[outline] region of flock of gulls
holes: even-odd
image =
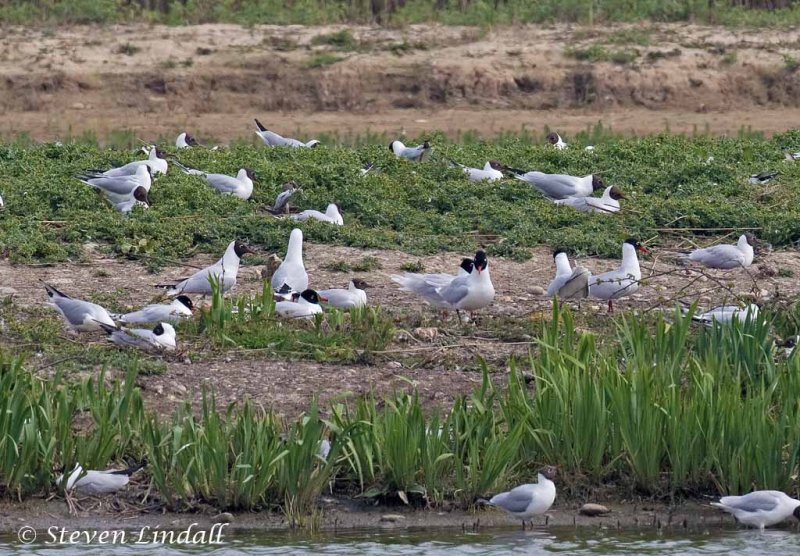
[[[192,316],[194,305],[189,295],[209,296],[212,292],[211,277],[225,294],[235,286],[241,257],[255,251],[242,242],[234,239],[217,262],[175,283],[158,285],[165,288],[171,301],[149,305],[125,314],[114,314],[97,304],[73,298],[50,285],[44,285],[51,304],[60,312],[71,329],[78,332],[103,331],[115,345],[154,351],[176,349],[175,321]],[[306,319],[323,312],[321,304],[343,309],[367,306],[366,282],[355,277],[345,289],[311,290],[303,259],[303,232],[297,227],[290,232],[286,255],[270,278],[276,302],[276,313],[283,318]],[[581,211],[609,215],[619,212],[624,195],[616,186],[606,186],[599,175],[576,176],[521,170],[491,159],[481,168],[473,168],[451,161],[471,181],[497,181],[510,175],[530,185],[551,202]],[[472,258],[463,258],[455,273],[406,273],[390,277],[400,286],[438,310],[472,313],[490,306],[495,295],[486,253],[479,249]],[[607,301],[610,312],[614,301],[637,292],[642,275],[637,254],[649,251],[633,237],[622,242],[622,262],[616,269],[596,275],[581,266],[572,266],[564,250],[554,252],[555,275],[546,291],[547,297],[577,300],[588,297]],[[147,158],[106,170],[91,169],[78,176],[81,181],[103,193],[119,212],[128,213],[137,205],[147,208],[150,204],[148,193],[156,175],[167,173],[169,164],[164,151],[153,145],[147,152]],[[800,520],[800,502],[779,491],[758,491],[742,496],[727,496],[712,504],[734,515],[739,522],[762,529],[793,516]],[[479,503],[498,507],[524,522],[548,511],[556,498],[555,469],[547,467],[538,474],[538,483],[521,485]],[[728,270],[748,267],[753,263],[756,239],[746,233],[734,244],[697,249],[683,256],[685,260],[708,268]],[[141,468],[137,465],[125,470],[85,471],[79,465],[70,473],[66,487],[93,494],[113,492],[125,486],[130,475]],[[253,192],[255,176],[250,168],[241,168],[235,176],[208,172],[172,161],[176,169],[204,180],[220,193],[248,200]],[[269,211],[301,222],[313,220],[344,226],[341,209],[333,202],[323,212],[312,209],[290,214],[290,199],[301,189],[293,182],[288,182]],[[694,316],[707,324],[757,315],[758,307],[725,305]],[[303,141],[278,135],[256,120],[256,134],[268,147],[312,148],[321,144],[318,140]],[[388,148],[396,156],[415,163],[424,161],[433,151],[429,141],[413,147],[395,139]],[[184,132],[174,142],[177,149],[196,148],[199,144],[193,136]],[[558,150],[569,147],[557,133],[549,133],[546,141]],[[775,171],[752,175],[751,183],[765,183],[776,176]],[[372,163],[361,168],[362,176],[372,170]]]

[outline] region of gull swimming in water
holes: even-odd
[[[107,170],[106,171],[98,170],[92,171],[106,177],[115,177],[134,175],[140,166],[144,165],[150,168],[152,174],[166,174],[168,168],[168,164],[166,158],[166,153],[155,146],[152,146],[149,151],[148,158],[144,160],[135,161],[120,167]]]
[[[222,293],[229,291],[236,283],[241,257],[248,253],[254,253],[254,251],[241,241],[231,241],[220,260],[210,266],[198,271],[190,277],[181,280],[175,285],[159,285],[155,287],[165,287],[169,288],[167,295],[174,297],[183,294],[196,294],[209,295],[213,292],[209,278],[213,276],[220,282],[220,288]]]
[[[285,258],[273,274],[271,278],[271,287],[275,290],[279,290],[285,285],[289,287],[290,291],[301,292],[308,289],[309,278],[304,266],[302,253],[303,241],[303,235],[301,229],[295,228],[291,232]]]
[[[176,347],[176,333],[174,328],[170,323],[163,322],[158,324],[152,329],[131,329],[103,324],[100,325],[105,332],[109,335],[109,340],[113,343],[121,347],[130,347],[147,351],[173,351]]]
[[[327,299],[327,303],[332,307],[343,309],[362,307],[367,306],[367,296],[364,290],[369,286],[363,279],[355,278],[350,281],[347,289],[335,289],[321,290],[318,294]]]
[[[648,253],[649,251],[635,239],[626,239],[622,246],[622,262],[619,268],[602,274],[592,275],[589,279],[589,296],[608,301],[608,312],[614,311],[612,301],[635,293],[639,288],[641,277],[641,272],[637,252]]]
[[[752,264],[754,257],[754,251],[751,243],[755,243],[755,238],[747,234],[741,234],[736,245],[723,244],[695,250],[688,254],[688,260],[699,263],[709,268],[730,270],[736,268],[747,268]]]
[[[502,174],[503,165],[499,162],[495,160],[491,160],[486,162],[483,168],[472,168],[456,162],[451,160],[451,162],[463,169],[469,180],[475,182],[486,180],[487,181],[496,181],[503,178],[503,172]]]
[[[599,175],[589,175],[581,177],[558,174],[548,174],[537,171],[527,171],[506,167],[516,178],[531,185],[546,197],[552,200],[562,200],[571,197],[590,197],[594,191],[604,189],[605,185]]]
[[[321,142],[317,140],[311,140],[305,143],[296,139],[283,137],[275,132],[270,131],[260,123],[258,119],[254,119],[258,129],[256,133],[267,146],[286,146],[295,148],[304,147],[317,147]]]
[[[244,200],[248,200],[252,196],[255,176],[253,170],[246,168],[241,168],[235,177],[223,174],[215,173],[209,173],[183,165],[175,160],[176,165],[187,174],[200,176],[204,177],[210,186],[222,194],[229,194]]]
[[[566,149],[568,145],[562,139],[559,134],[554,132],[550,132],[546,137],[546,141],[557,149],[560,150]]]
[[[792,516],[800,521],[800,501],[792,498],[780,491],[768,490],[760,490],[741,496],[726,496],[721,498],[719,502],[711,502],[712,506],[719,508],[733,515],[737,521],[749,526],[757,527],[763,531],[765,527],[777,524]]]
[[[116,326],[113,320],[107,310],[99,305],[86,301],[74,299],[56,289],[55,287],[44,283],[50,302],[62,315],[72,329],[81,332],[102,330],[102,325]]]
[[[577,266],[572,270],[566,252],[562,250],[557,250],[553,255],[556,267],[556,275],[547,288],[546,295],[551,298],[555,296],[561,299],[579,299],[587,297],[589,292],[589,282],[590,272],[583,267]]]
[[[176,322],[183,318],[187,318],[192,316],[194,307],[190,298],[185,295],[178,295],[171,303],[155,304],[148,305],[136,311],[123,314],[115,318],[121,322],[127,324],[137,324],[162,322]]]
[[[69,476],[64,491],[75,491],[90,495],[100,495],[113,493],[125,487],[129,482],[131,476],[146,465],[146,461],[126,469],[118,470],[111,469],[102,471],[94,470],[84,471],[81,465],[76,464]],[[61,486],[64,476],[62,472],[55,480],[56,485]]]
[[[323,309],[320,305],[320,300],[325,300],[315,290],[307,289],[298,295],[297,301],[280,301],[276,303],[275,308],[277,314],[283,317],[297,319],[306,319],[313,318],[314,315],[322,313]]]
[[[524,484],[516,487],[509,491],[495,495],[488,501],[482,502],[500,508],[522,521],[523,529],[527,520],[531,520],[535,516],[544,514],[553,504],[556,496],[556,488],[554,482],[556,471],[554,467],[547,467],[538,472],[538,482],[533,484]]]
[[[614,186],[610,186],[605,189],[603,194],[600,198],[594,197],[571,197],[564,199],[552,201],[558,205],[564,205],[569,206],[581,212],[594,212],[608,214],[616,213],[620,211],[620,205],[619,200],[625,198],[621,191]]]
[[[448,305],[443,301],[437,290],[448,285],[458,277],[467,276],[474,270],[474,261],[470,258],[463,258],[456,275],[443,273],[430,274],[412,273],[407,272],[402,275],[392,275],[391,279],[405,290],[412,292],[418,295],[431,305],[440,309],[447,309]]]
[[[431,152],[431,145],[427,140],[422,144],[415,147],[407,147],[403,142],[396,140],[389,143],[389,150],[395,154],[399,158],[404,158],[416,162],[421,162],[425,156]]]
[[[331,203],[327,206],[325,214],[316,210],[306,210],[294,215],[290,215],[290,219],[302,222],[311,219],[343,226],[343,218],[340,210],[337,204]]]

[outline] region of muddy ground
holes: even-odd
[[[488,136],[525,127],[539,132],[546,125],[571,133],[601,122],[620,132],[646,133],[665,130],[734,133],[744,127],[771,132],[793,127],[800,117],[800,30],[765,33],[761,30],[726,29],[677,24],[637,26],[579,27],[566,25],[505,27],[490,30],[424,25],[395,29],[372,27],[335,27],[202,25],[185,27],[143,26],[76,27],[47,29],[4,28],[0,42],[0,129],[5,137],[25,132],[38,141],[91,132],[101,139],[124,127],[143,138],[172,137],[186,129],[207,140],[226,141],[251,135],[254,115],[276,130],[305,137],[320,133],[359,134],[368,131],[416,135],[435,128],[451,133],[472,129]]]

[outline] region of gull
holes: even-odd
[[[235,177],[216,173],[209,173],[193,168],[184,165],[176,161],[174,163],[187,174],[200,176],[204,177],[210,186],[223,194],[229,194],[244,200],[248,200],[252,196],[253,188],[253,181],[255,177],[253,170],[246,168],[240,169]]]
[[[566,252],[562,250],[557,250],[553,255],[556,267],[556,275],[547,288],[546,295],[550,297],[556,296],[561,299],[578,299],[587,297],[589,292],[588,281],[589,283],[590,272],[582,266],[576,266],[573,271],[570,265]]]
[[[472,312],[486,307],[492,303],[495,295],[495,291],[490,277],[488,259],[483,250],[478,250],[473,260],[475,269],[468,275],[458,277],[444,287],[438,288],[436,292],[448,306],[458,312],[462,310]]]
[[[550,132],[546,137],[546,141],[557,149],[560,150],[566,149],[568,145],[562,139],[559,134],[554,132]]]
[[[148,351],[173,351],[176,347],[176,333],[174,328],[170,323],[163,322],[157,324],[152,330],[148,329],[133,329],[103,324],[99,324],[102,328],[109,336],[109,340],[116,345],[123,347],[131,347]]]
[[[176,322],[182,318],[191,317],[193,313],[193,304],[190,298],[185,295],[180,295],[170,303],[148,305],[139,310],[121,315],[115,318],[121,322],[127,324],[135,324],[163,322]]]
[[[556,496],[556,488],[554,482],[556,471],[554,467],[547,467],[538,472],[538,482],[534,484],[524,484],[516,487],[509,491],[498,494],[492,497],[488,502],[482,501],[483,503],[498,507],[521,520],[524,529],[526,520],[531,520],[535,516],[544,514],[552,505]]]
[[[0,210],[4,209],[5,206],[1,195],[0,197]]]
[[[84,174],[77,176],[80,181],[102,192],[115,204],[129,201],[138,187],[142,187],[149,191],[152,182],[149,168],[146,166],[140,166],[133,175],[124,176],[108,177],[102,175],[90,174]]]
[[[275,215],[284,211],[288,213],[289,211],[289,200],[302,189],[293,181],[290,181],[282,186],[282,191],[278,195],[275,200],[273,207],[266,209]]]
[[[317,140],[311,140],[305,143],[293,138],[286,138],[274,132],[270,131],[259,122],[256,118],[255,122],[258,128],[256,133],[267,146],[286,146],[295,148],[302,147],[315,147],[321,143]]]
[[[290,219],[302,222],[311,219],[334,224],[341,226],[343,223],[343,218],[339,208],[336,203],[331,203],[327,206],[325,214],[315,210],[306,210],[294,215],[290,215]]]
[[[319,303],[325,298],[320,296],[316,291],[309,289],[305,289],[299,296],[296,302],[290,301],[280,301],[275,304],[276,313],[282,317],[300,319],[306,319],[313,318],[314,314],[319,314],[323,312],[322,308]]]
[[[745,321],[748,317],[753,320],[757,317],[759,310],[758,306],[754,304],[750,304],[742,308],[735,305],[724,305],[716,307],[706,312],[696,314],[692,316],[693,320],[710,325],[716,322],[723,324],[731,323],[734,320]]]
[[[464,258],[459,266],[459,270],[457,275],[443,273],[433,274],[405,273],[402,275],[392,275],[391,279],[405,290],[412,292],[420,296],[432,306],[442,309],[448,308],[447,304],[442,300],[441,296],[437,293],[437,289],[448,285],[457,278],[467,276],[474,270],[474,261],[470,258]]]
[[[160,284],[155,286],[169,288],[167,295],[174,296],[193,293],[197,294],[208,295],[212,293],[212,288],[209,280],[211,276],[220,281],[221,294],[227,292],[235,285],[241,257],[245,254],[255,252],[241,241],[231,241],[220,260],[214,264],[199,271],[186,279],[182,279],[175,285]]]
[[[372,162],[366,162],[359,171],[361,176],[363,176],[370,172],[374,167],[374,163]]]
[[[599,198],[593,197],[571,197],[554,201],[555,204],[569,206],[581,212],[595,212],[609,214],[619,212],[620,208],[619,199],[625,198],[621,191],[613,186],[605,188],[603,195]]]
[[[183,149],[188,148],[195,147],[199,145],[195,138],[190,134],[186,132],[183,132],[177,136],[175,144],[178,149]]]
[[[793,153],[789,152],[785,152],[784,155],[786,160],[793,161],[799,159],[800,159],[800,152],[795,152]]]
[[[756,242],[754,237],[748,234],[741,234],[736,245],[723,244],[695,250],[684,257],[691,261],[697,262],[709,268],[722,269],[747,268],[752,264],[754,257],[754,251],[751,244]]]
[[[397,157],[405,158],[412,161],[421,162],[426,154],[431,152],[430,142],[426,141],[422,144],[415,147],[408,147],[398,140],[394,140],[389,145],[389,150],[394,153]]]
[[[536,171],[527,171],[506,167],[516,178],[531,185],[539,191],[546,197],[552,200],[560,200],[572,197],[590,197],[592,193],[605,187],[599,175],[589,175],[581,177],[558,174],[548,174]]]
[[[94,172],[100,174],[106,177],[114,177],[127,176],[135,174],[138,168],[143,165],[149,167],[152,174],[166,174],[168,167],[166,157],[166,153],[155,146],[151,146],[147,159],[132,162],[120,167],[110,169],[105,171],[99,170]]]
[[[720,502],[711,502],[712,506],[717,507],[733,515],[737,521],[749,526],[757,527],[763,531],[765,527],[777,524],[792,516],[800,520],[800,501],[792,498],[780,491],[768,490],[760,490],[741,496],[727,496],[720,498]]]
[[[345,309],[363,307],[367,305],[367,296],[364,290],[369,286],[363,279],[355,278],[350,281],[347,289],[336,289],[320,290],[319,295],[326,298],[329,305],[336,308]]]
[[[100,495],[113,493],[125,487],[129,482],[131,476],[146,465],[146,460],[141,463],[130,467],[126,469],[116,470],[111,469],[102,471],[94,470],[90,470],[84,471],[80,464],[76,464],[69,476],[65,487],[65,491],[76,491],[91,495]],[[56,485],[61,486],[64,477],[62,472],[55,480]]]
[[[123,214],[129,214],[135,206],[141,206],[145,208],[149,208],[151,204],[149,197],[148,190],[142,186],[137,186],[130,198],[125,200],[116,202],[112,201],[116,209]]]
[[[632,294],[638,290],[641,279],[641,272],[637,255],[637,250],[646,253],[650,252],[635,239],[626,239],[622,246],[622,262],[619,268],[599,275],[592,275],[589,279],[589,296],[608,301],[608,312],[614,311],[612,301]]]
[[[89,302],[72,298],[56,289],[54,286],[43,283],[51,303],[62,315],[72,329],[81,332],[101,330],[102,325],[115,326],[115,323],[106,309],[94,303]]]
[[[303,235],[300,229],[295,228],[291,232],[287,250],[286,256],[271,278],[271,285],[274,290],[279,290],[285,285],[289,287],[293,291],[301,292],[308,288],[309,279],[303,263],[302,253]]]
[[[463,169],[469,180],[475,182],[486,180],[489,181],[496,181],[503,178],[503,172],[502,174],[503,165],[499,162],[495,160],[487,161],[482,169],[468,167],[454,161],[451,162]]]
[[[751,175],[749,179],[749,183],[756,185],[764,185],[779,175],[779,171],[767,171]]]

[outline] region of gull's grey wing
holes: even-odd
[[[524,181],[531,183],[541,192],[548,197],[555,199],[563,199],[575,195],[576,191],[576,179],[572,176],[556,174],[546,174],[539,172],[531,172],[523,177]]]
[[[241,185],[238,179],[224,174],[207,174],[206,178],[210,186],[222,193],[233,193],[238,190]]]
[[[448,286],[439,288],[435,291],[444,301],[451,305],[455,305],[465,298],[469,292],[468,284],[466,279],[470,276],[465,276],[454,279]]]
[[[62,312],[67,321],[73,325],[80,325],[84,323],[88,317],[97,317],[94,304],[80,300],[69,298],[54,298],[53,302]]]
[[[558,296],[563,299],[580,298],[584,298],[588,296],[589,290],[589,284],[590,272],[584,267],[576,266],[572,273],[558,289]]]
[[[730,496],[721,498],[720,502],[725,505],[735,509],[749,512],[764,511],[772,511],[779,505],[779,498],[770,491],[758,491],[742,496]]]
[[[105,192],[120,196],[124,196],[131,195],[140,184],[139,180],[132,176],[118,177],[90,178],[82,181]]]
[[[279,211],[284,208],[286,204],[290,199],[296,192],[296,188],[281,192],[276,198],[274,206],[273,207],[273,211]]]
[[[501,507],[507,511],[517,513],[521,513],[525,511],[533,500],[533,496],[531,491],[523,487],[517,487],[508,492],[501,493],[491,498],[490,503],[496,506]]]

